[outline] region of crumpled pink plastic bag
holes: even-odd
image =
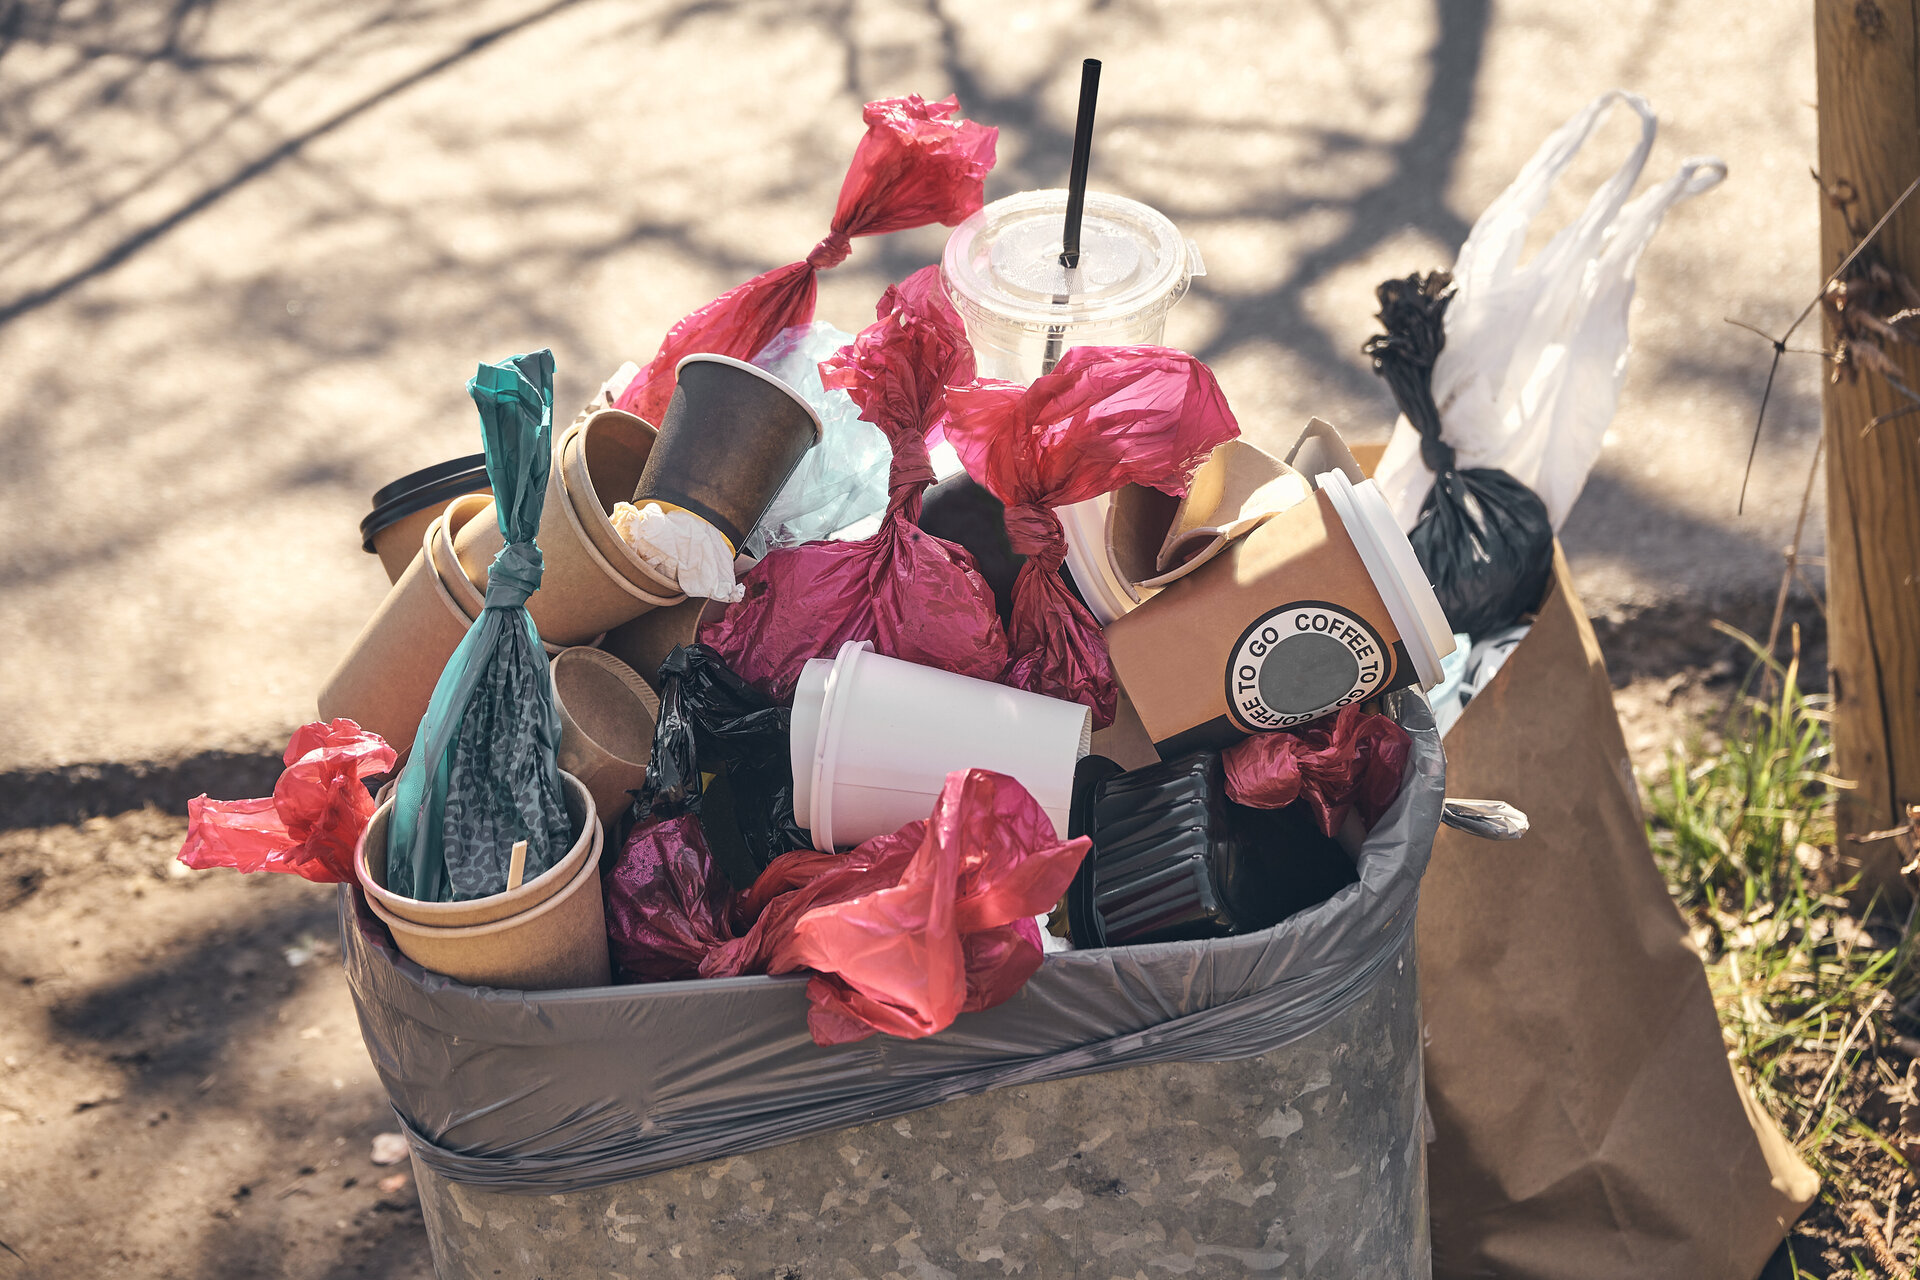
[[[1100,625],[1057,576],[1067,551],[1064,531],[1052,508],[1078,503],[1136,482],[1183,496],[1194,472],[1216,446],[1240,434],[1236,422],[1208,366],[1186,353],[1160,347],[1076,347],[1029,387],[992,380],[949,389],[945,431],[971,476],[1004,504],[1006,527],[1013,550],[1029,557],[1014,584],[1006,683],[1091,707],[1097,728],[1112,723],[1118,690]]]
[[[814,320],[817,271],[837,265],[850,254],[850,239],[939,223],[952,227],[983,207],[983,180],[995,162],[997,129],[958,119],[958,99],[929,103],[916,95],[867,103],[863,113],[867,128],[843,182],[829,234],[802,261],[774,269],[735,287],[674,325],[656,355],[619,397],[616,406],[658,424],[673,390],[675,365],[687,354],[710,351],[748,361],[784,329]]]
[[[638,982],[669,981],[697,977],[704,957],[734,937],[728,923],[730,886],[711,856],[698,817],[690,812],[667,819],[646,819],[635,826],[603,883],[610,955],[624,980]]]
[[[962,323],[945,296],[937,267],[926,267],[886,291],[877,308],[877,321],[821,366],[826,386],[846,388],[867,421],[884,431],[893,449],[888,508],[875,535],[855,542],[820,541],[768,552],[741,580],[745,598],[701,630],[700,640],[716,649],[735,672],[778,702],[789,703],[806,660],[835,655],[846,640],[869,640],[880,654],[985,680],[999,680],[1007,665],[1008,647],[993,597],[968,551],[918,529],[923,490],[934,479],[925,437],[945,416],[945,387],[974,380],[974,357]]]
[[[397,753],[379,736],[344,718],[305,725],[293,733],[283,757],[286,767],[270,797],[221,802],[202,795],[189,801],[189,827],[177,860],[194,870],[228,866],[243,872],[266,871],[296,874],[317,883],[352,883],[358,840],[377,807],[363,780],[391,771]]]
[[[702,977],[811,969],[809,1027],[817,1044],[845,1043],[881,1031],[911,1039],[943,1031],[959,1013],[993,1007],[1015,993],[1042,963],[1041,939],[1032,917],[1058,903],[1090,847],[1086,837],[1062,842],[1038,802],[1011,777],[977,769],[951,773],[928,821],[915,822],[839,856],[797,851],[775,860],[741,902],[747,914],[759,908],[745,936],[713,952],[701,966]]]
[[[1246,738],[1222,753],[1227,795],[1234,802],[1254,808],[1279,809],[1304,797],[1324,835],[1336,836],[1350,809],[1357,811],[1366,828],[1371,829],[1397,796],[1411,744],[1410,735],[1388,716],[1363,711],[1358,703],[1341,708],[1332,721],[1322,720],[1301,729],[1264,732]]]

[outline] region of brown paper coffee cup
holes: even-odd
[[[669,608],[656,609],[609,631],[597,645],[632,669],[651,685],[657,682],[659,668],[676,646],[694,643],[704,613],[710,608],[718,612],[721,607],[704,598],[695,597]]]
[[[561,727],[558,755],[560,769],[580,779],[592,794],[597,809],[609,825],[614,824],[632,802],[628,792],[641,787],[649,761],[660,700],[650,686],[628,665],[601,649],[577,647],[562,651],[550,666]]]
[[[551,467],[537,540],[544,562],[541,586],[527,601],[528,609],[543,639],[562,646],[586,643],[611,628],[656,607],[678,603],[680,595],[651,593],[632,583],[600,553],[569,499],[557,450]],[[484,589],[492,560],[504,544],[497,520],[490,511],[472,517],[455,538],[455,552],[469,581]]]
[[[1251,733],[1296,726],[1381,692],[1415,683],[1415,670],[1392,614],[1328,492],[1272,517],[1106,629],[1114,669],[1163,759],[1191,750],[1222,748]]]
[[[470,626],[432,566],[423,545],[371,617],[319,692],[318,709],[321,720],[347,717],[384,739],[398,751],[410,748],[441,673]]]

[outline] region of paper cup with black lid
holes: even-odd
[[[1162,756],[1224,746],[1253,733],[1295,727],[1372,696],[1412,685],[1430,689],[1441,680],[1441,659],[1453,650],[1452,629],[1413,551],[1374,484],[1331,471],[1316,476],[1314,497],[1275,515],[1105,629],[1114,668]]]

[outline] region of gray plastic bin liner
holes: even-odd
[[[343,960],[367,1047],[420,1162],[444,1179],[471,1186],[532,1195],[575,1192],[897,1115],[983,1091],[1150,1063],[1239,1059],[1269,1052],[1315,1031],[1367,992],[1413,930],[1419,881],[1428,859],[1444,796],[1444,760],[1430,709],[1419,695],[1396,694],[1387,705],[1414,740],[1400,796],[1364,842],[1357,883],[1269,930],[1231,938],[1054,954],[1014,998],[992,1010],[962,1015],[946,1032],[914,1042],[881,1035],[838,1047],[818,1047],[808,1035],[804,976],[740,978],[532,993],[464,986],[401,957],[354,887],[340,891]]]

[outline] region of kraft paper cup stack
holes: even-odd
[[[384,888],[385,848],[391,802],[377,810],[362,836],[355,869],[371,910],[387,925],[402,953],[425,968],[470,985],[516,990],[554,990],[607,985],[611,978],[599,868],[603,852],[603,830],[589,790],[576,778],[562,772],[562,781],[577,834],[574,844],[557,866],[517,890],[466,903],[432,904],[400,899],[414,916],[438,906],[477,910],[489,915],[506,905],[511,913],[477,923],[429,924],[396,913]],[[542,896],[530,901],[528,895],[538,885]]]
[[[549,471],[546,495],[537,539],[544,561],[542,584],[527,601],[527,608],[544,640],[563,646],[588,643],[611,628],[656,607],[675,604],[685,597],[647,591],[629,581],[595,546],[571,500],[562,477],[561,450],[568,437],[562,436]],[[462,570],[475,586],[484,588],[492,560],[504,545],[497,521],[490,512],[472,518],[454,539],[455,550]]]

